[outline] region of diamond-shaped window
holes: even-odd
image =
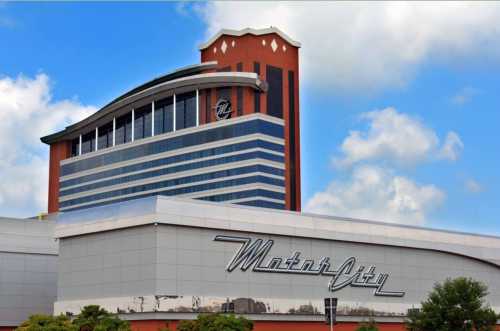
[[[271,47],[273,51],[274,53],[278,47],[278,45],[275,39],[273,39],[271,43]]]
[[[228,46],[226,42],[224,41],[226,40],[224,40],[221,46],[221,50],[224,54],[226,51]]]

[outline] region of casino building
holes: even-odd
[[[173,331],[180,320],[193,319],[200,313],[229,312],[244,315],[255,321],[255,331],[317,331],[330,329],[324,322],[324,298],[338,298],[336,331],[354,331],[360,322],[374,317],[381,331],[403,331],[407,310],[418,308],[436,283],[455,277],[471,277],[488,285],[487,303],[500,314],[500,237],[414,227],[380,222],[315,215],[300,212],[299,87],[298,54],[300,44],[275,28],[259,30],[223,30],[201,47],[201,63],[180,69],[146,83],[122,95],[89,117],[58,132],[42,138],[50,147],[49,220],[2,220],[0,227],[0,330],[10,330],[33,313],[78,314],[85,305],[98,304],[130,321],[134,331],[158,331],[167,324]]]
[[[49,213],[74,210],[156,195],[176,196],[279,209],[300,211],[299,80],[298,55],[300,44],[275,28],[259,30],[247,29],[241,31],[223,30],[200,47],[202,63],[182,68],[154,79],[120,96],[89,117],[41,140],[50,146]]]

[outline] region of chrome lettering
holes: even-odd
[[[334,292],[340,290],[346,286],[368,288],[374,288],[374,296],[401,297],[405,296],[405,292],[399,291],[384,291],[384,287],[390,275],[383,273],[375,274],[376,266],[371,266],[367,267],[361,265],[356,268],[356,257],[348,257],[338,268],[332,270],[332,268],[329,257],[322,257],[317,264],[314,260],[310,259],[300,260],[301,253],[296,251],[291,254],[289,258],[275,257],[271,257],[266,265],[264,262],[275,242],[269,239],[265,242],[261,239],[252,240],[251,238],[245,237],[226,236],[218,235],[213,240],[218,241],[238,243],[242,245],[225,268],[229,273],[239,267],[243,271],[250,269],[255,272],[259,272],[280,273],[325,276],[331,277],[328,286],[329,291]]]

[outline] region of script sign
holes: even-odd
[[[230,116],[232,111],[231,106],[231,102],[228,100],[224,98],[220,98],[217,102],[215,106],[215,112],[216,118],[217,120],[221,120],[228,119]]]
[[[243,271],[250,269],[255,272],[294,274],[317,276],[326,276],[331,277],[327,288],[332,292],[338,291],[346,286],[368,288],[374,288],[374,296],[399,297],[403,297],[406,292],[398,291],[389,291],[384,289],[384,286],[389,277],[389,274],[383,273],[375,273],[375,266],[366,267],[362,265],[357,266],[355,257],[349,257],[342,264],[336,268],[332,268],[329,257],[323,257],[317,262],[311,259],[300,259],[301,252],[294,251],[288,258],[278,257],[268,257],[271,249],[274,244],[273,240],[264,241],[260,239],[253,240],[247,237],[242,237],[218,235],[213,239],[217,241],[230,242],[242,244],[235,254],[225,269],[230,273],[239,267]]]

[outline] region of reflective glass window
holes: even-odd
[[[113,122],[111,122],[98,128],[98,150],[113,146],[112,145],[113,141],[112,142],[113,136],[112,138],[113,132]]]
[[[71,141],[71,157],[79,155],[79,136]]]
[[[155,102],[155,135],[173,131],[173,97],[169,97]]]
[[[131,123],[132,117],[131,112],[128,113],[116,119],[116,123],[115,142],[116,145],[123,144],[123,143],[131,141]]]
[[[192,127],[196,125],[196,92],[191,92],[182,94],[176,96],[176,131],[184,128]]]
[[[152,117],[151,104],[149,104],[134,110],[134,140],[136,140],[151,136],[152,122],[151,115]]]
[[[92,131],[82,136],[82,154],[88,153],[94,151],[95,149],[95,131]]]

